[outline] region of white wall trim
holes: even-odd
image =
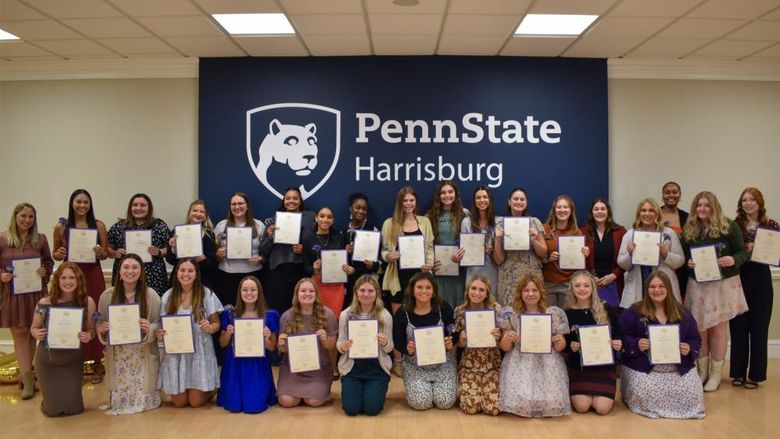
[[[776,62],[693,60],[660,60],[626,59],[616,58],[608,60],[608,78],[613,79],[667,79],[690,80],[737,80],[760,81],[780,81],[780,63]]]

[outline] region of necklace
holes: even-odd
[[[318,241],[322,247],[327,248],[330,238],[330,234],[329,232],[326,236],[325,234],[325,238],[324,242],[322,238],[320,238],[324,235],[316,234],[315,234],[317,238]]]

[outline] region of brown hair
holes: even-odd
[[[608,201],[602,198],[596,198],[591,204],[590,208],[587,213],[586,228],[586,233],[590,238],[594,238],[597,234],[597,229],[596,222],[593,216],[593,209],[597,203],[601,203],[605,205],[607,209],[607,217],[605,225],[606,229],[611,230],[619,229],[621,226],[613,221],[612,209]]]
[[[440,307],[442,299],[439,293],[438,285],[432,273],[420,271],[414,274],[410,280],[405,291],[404,302],[405,309],[410,312],[413,312],[416,305],[414,294],[414,288],[417,282],[425,280],[429,281],[432,285],[433,289],[433,295],[431,299],[431,305],[432,309],[436,309]]]
[[[129,259],[136,261],[140,266],[140,276],[135,288],[135,302],[139,304],[140,312],[140,316],[148,316],[148,309],[146,297],[147,293],[147,285],[145,269],[145,265],[139,256],[131,253],[125,255],[120,259],[118,273],[121,269],[122,264]],[[111,304],[122,304],[127,303],[125,295],[125,286],[118,274],[117,278],[110,301]],[[175,314],[179,306],[171,313]]]
[[[454,181],[450,180],[443,180],[437,184],[432,201],[431,208],[427,211],[426,215],[430,220],[435,241],[438,241],[439,233],[439,218],[443,210],[443,208],[440,197],[441,191],[445,186],[449,186],[453,188],[455,195],[455,199],[451,207],[450,214],[450,219],[454,225],[454,230],[459,230],[461,222],[465,215],[459,190]]]
[[[74,272],[77,282],[76,290],[74,291],[73,302],[75,306],[87,308],[88,302],[88,296],[85,277],[81,269],[74,262],[67,261],[60,264],[53,274],[52,282],[49,291],[49,299],[52,306],[56,306],[60,299],[62,292],[59,283],[61,277],[64,270],[69,269]]]
[[[195,258],[183,258],[178,261],[174,269],[174,274],[172,284],[171,293],[166,308],[166,314],[172,315],[177,313],[182,301],[183,288],[178,278],[178,272],[181,266],[185,263],[189,263],[194,266],[196,275],[192,288],[192,292],[190,308],[197,321],[208,317],[208,315],[203,315],[201,308],[204,308],[205,288],[202,283],[199,266]]]
[[[378,319],[380,332],[383,328],[383,322],[379,317],[384,308],[384,304],[381,298],[381,288],[375,276],[368,274],[363,274],[355,281],[353,291],[351,303],[348,310],[355,315],[360,315],[360,304],[358,298],[358,289],[365,284],[369,284],[376,290],[376,295],[373,308],[369,314],[369,317]]]
[[[471,232],[479,232],[483,231],[480,225],[480,214],[478,208],[477,210],[475,199],[478,191],[484,191],[488,194],[489,204],[485,214],[488,227],[495,227],[495,204],[493,195],[491,190],[486,186],[481,185],[474,189],[472,196],[472,210],[470,211],[471,225]]]
[[[241,192],[235,192],[229,196],[229,202],[227,220],[226,226],[232,227],[236,225],[235,219],[233,215],[232,210],[230,206],[232,198],[237,196],[243,198],[247,206],[245,214],[245,226],[252,228],[252,237],[255,238],[258,233],[256,225],[254,221],[254,217],[253,212],[250,201],[248,197],[245,193]]]
[[[236,303],[235,310],[235,316],[240,318],[246,310],[246,305],[241,296],[241,290],[244,283],[248,281],[254,282],[258,290],[258,295],[254,310],[257,312],[258,316],[262,318],[268,310],[268,306],[265,300],[263,288],[259,279],[254,276],[246,276],[239,281],[235,303]]]
[[[758,206],[758,221],[760,225],[764,225],[768,223],[768,218],[766,212],[764,197],[760,190],[754,187],[747,187],[741,192],[737,205],[737,215],[735,219],[736,223],[738,224],[742,232],[743,236],[746,236],[748,220],[747,215],[742,206],[742,199],[746,193],[750,193],[755,199]]]
[[[538,276],[531,274],[523,274],[520,278],[515,291],[515,295],[512,304],[513,310],[518,314],[523,314],[526,310],[526,306],[522,298],[522,290],[530,283],[534,283],[540,293],[540,298],[538,306],[541,313],[547,310],[548,306],[544,284],[544,281]]]
[[[324,307],[321,301],[319,290],[315,282],[309,278],[302,278],[295,284],[292,302],[292,306],[291,310],[292,318],[286,327],[284,332],[290,335],[295,334],[303,330],[303,315],[298,297],[299,291],[303,283],[309,283],[313,286],[315,293],[315,301],[313,307],[312,323],[314,330],[325,329],[327,326],[327,318]]]
[[[649,321],[657,321],[655,314],[656,307],[650,295],[648,293],[650,282],[655,279],[660,279],[663,283],[667,292],[663,307],[669,323],[678,322],[682,320],[685,312],[674,297],[672,286],[669,276],[661,270],[655,270],[647,278],[645,284],[645,294],[642,300],[631,306],[636,313],[644,317]]]
[[[557,229],[556,224],[556,217],[555,212],[558,201],[564,200],[568,203],[570,210],[570,216],[567,222],[567,227],[566,231],[577,231],[578,229],[575,206],[572,198],[568,195],[563,194],[556,197],[553,202],[546,221],[545,223],[548,227],[550,231],[554,231]]]
[[[140,225],[144,228],[151,228],[155,221],[153,213],[153,204],[151,198],[147,195],[143,193],[137,193],[130,198],[128,205],[124,222],[126,225],[131,226],[135,225],[135,221],[132,212],[132,205],[134,200],[138,198],[143,198],[147,202],[148,206],[148,211],[143,223]]]
[[[402,227],[404,218],[403,205],[403,199],[409,194],[414,196],[416,204],[414,212],[416,215],[419,202],[418,196],[411,186],[403,186],[397,193],[393,214],[391,218],[391,226],[387,238],[387,242],[395,243],[402,232]]]

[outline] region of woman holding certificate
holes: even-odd
[[[624,401],[631,411],[650,418],[692,419],[704,419],[705,411],[702,387],[694,369],[694,363],[702,341],[693,315],[672,296],[670,276],[661,270],[652,272],[648,278],[647,295],[622,313],[620,317],[620,326],[623,331],[621,391]]]
[[[586,258],[590,255],[590,250],[585,243],[585,237],[578,227],[574,203],[569,195],[559,195],[553,203],[544,226],[544,237],[547,250],[547,254],[542,260],[546,294],[550,306],[564,306],[564,301],[569,289],[569,281],[574,271],[586,269]]]
[[[519,281],[513,305],[503,308],[499,321],[502,328],[501,349],[506,352],[500,370],[500,390],[499,409],[504,412],[512,413],[523,417],[551,417],[568,415],[571,411],[569,398],[568,377],[565,363],[561,352],[567,347],[564,335],[569,332],[569,326],[565,312],[556,306],[548,306],[543,281],[539,278],[525,274]]]
[[[291,308],[283,313],[280,320],[279,351],[285,354],[280,365],[277,385],[278,389],[278,401],[282,407],[294,407],[302,403],[314,407],[323,406],[330,398],[330,391],[333,380],[333,365],[330,352],[335,346],[338,333],[338,324],[332,311],[324,306],[320,300],[316,285],[311,279],[303,278],[295,285]]]
[[[580,229],[586,235],[586,244],[590,250],[586,263],[587,270],[595,274],[597,278],[596,283],[598,287],[598,296],[613,308],[618,308],[623,291],[624,283],[623,269],[617,264],[617,260],[622,239],[626,232],[625,228],[613,221],[611,208],[606,199],[595,199],[592,204],[587,216],[587,224]]]
[[[100,297],[97,332],[101,343],[105,344],[106,364],[106,385],[109,391],[109,414],[115,415],[139,413],[159,407],[162,401],[158,389],[159,354],[157,332],[160,326],[160,298],[155,291],[147,286],[144,274],[144,266],[139,256],[132,253],[122,257],[120,261],[119,278],[115,286],[105,291]]]
[[[141,193],[132,196],[129,202],[125,218],[121,219],[108,230],[108,256],[115,259],[112,271],[112,285],[116,285],[118,280],[119,262],[124,255],[130,253],[138,254],[145,264],[145,269],[147,285],[153,289],[160,295],[169,288],[169,280],[165,264],[164,258],[168,250],[169,230],[167,224],[161,219],[153,217],[154,211],[152,201],[148,195]]]
[[[176,407],[200,407],[208,402],[219,385],[219,379],[212,335],[220,330],[219,312],[223,311],[223,307],[215,293],[202,285],[198,268],[197,261],[191,258],[179,259],[174,269],[176,274],[172,288],[163,295],[161,303],[161,311],[162,329],[158,330],[158,337],[163,339],[165,351],[160,367],[159,387],[164,392],[170,395]]]
[[[518,281],[525,274],[529,274],[543,278],[541,258],[547,257],[547,246],[544,239],[544,229],[538,218],[528,216],[528,199],[525,190],[518,187],[511,190],[507,203],[507,211],[508,217],[499,218],[496,233],[494,257],[498,268],[498,277],[499,287],[494,289],[497,293],[497,300],[503,306],[511,305],[514,298]],[[523,235],[527,229],[527,240]]]
[[[219,342],[225,350],[225,357],[221,372],[220,387],[216,404],[231,412],[260,413],[277,403],[276,391],[270,364],[264,352],[276,350],[277,336],[279,329],[279,316],[277,312],[267,307],[260,282],[256,277],[248,276],[240,282],[234,310],[229,307],[222,312],[220,320],[222,329]]]
[[[14,349],[19,366],[21,382],[20,386],[22,399],[31,399],[34,395],[34,378],[32,370],[33,355],[35,350],[35,341],[30,334],[30,329],[37,303],[44,295],[54,265],[45,234],[38,234],[36,212],[34,207],[27,203],[19,203],[13,210],[7,229],[0,233],[0,296],[0,327],[9,328],[13,339]]]
[[[217,270],[218,262],[216,258],[217,247],[214,227],[211,221],[205,201],[201,200],[195,200],[190,205],[183,225],[176,225],[169,240],[169,250],[165,258],[170,265],[175,266],[179,258],[188,257],[194,257],[198,262],[204,285],[212,289],[216,288]]]
[[[457,249],[459,234],[461,223],[468,213],[463,207],[459,191],[456,184],[450,180],[443,180],[436,187],[431,207],[426,214],[431,224],[434,237],[434,248],[439,250],[439,246],[451,246],[455,254],[449,258],[453,262],[459,262],[464,253],[462,249]],[[459,269],[457,275],[436,275],[436,280],[443,299],[453,306],[461,301],[464,284],[462,273]],[[440,257],[434,250],[434,273],[438,273],[438,268],[441,264]]]
[[[355,270],[348,278],[345,293],[345,300],[344,307],[349,307],[356,280],[365,274],[377,274],[382,266],[378,259],[381,240],[381,234],[378,228],[368,219],[369,203],[368,198],[364,193],[350,193],[349,200],[350,217],[346,229],[341,233],[345,241],[345,247],[348,253],[349,263]],[[356,244],[361,244],[357,250],[364,256],[355,258]],[[375,246],[369,245],[376,242]]]
[[[252,206],[247,195],[239,191],[231,195],[227,219],[220,221],[216,226],[214,230],[218,246],[216,253],[218,264],[216,293],[220,303],[232,305],[240,282],[245,276],[254,276],[259,278],[264,261],[260,251],[261,241],[265,231],[265,225],[260,221],[254,218]]]
[[[746,313],[734,317],[730,322],[731,347],[730,364],[730,375],[734,386],[744,385],[746,389],[758,389],[758,383],[766,380],[768,331],[772,311],[773,289],[769,265],[772,261],[762,261],[758,254],[752,254],[756,241],[762,239],[764,234],[771,236],[780,236],[780,223],[767,217],[763,194],[756,188],[748,187],[742,193],[738,202],[736,222],[740,227],[747,252],[751,254],[751,258],[740,267],[740,277],[749,309]],[[779,262],[776,256],[773,259],[775,265]]]
[[[370,275],[363,275],[356,281],[350,306],[339,317],[339,336],[336,349],[342,354],[338,364],[342,386],[341,396],[343,409],[347,415],[352,416],[362,413],[372,416],[378,415],[383,408],[390,379],[390,370],[392,363],[389,353],[393,351],[392,326],[392,317],[385,308],[380,296],[380,287],[376,279]]]
[[[481,248],[476,248],[471,251],[475,252],[480,249],[484,255],[480,255],[483,263],[482,265],[469,265],[465,278],[469,279],[478,274],[485,276],[494,290],[499,288],[498,275],[498,268],[493,259],[496,227],[495,205],[493,195],[489,188],[485,186],[479,186],[473,191],[472,208],[470,215],[463,219],[461,226],[461,247],[464,247],[463,238],[470,234],[479,234],[483,235]],[[463,254],[459,260],[462,265],[464,258],[470,259],[468,254]]]
[[[607,415],[613,408],[616,390],[616,367],[613,351],[620,351],[622,347],[622,332],[618,324],[617,307],[611,307],[600,299],[597,294],[597,281],[589,272],[579,271],[572,276],[571,287],[565,311],[571,330],[566,336],[567,350],[567,362],[569,378],[569,391],[573,408],[579,413],[587,413],[591,408],[600,415]]]
[[[412,277],[407,288],[404,306],[395,313],[393,321],[393,340],[395,345],[403,354],[403,378],[407,401],[411,408],[418,410],[425,410],[435,407],[441,409],[449,409],[455,404],[457,395],[457,369],[454,346],[457,341],[452,307],[441,299],[434,276],[429,272],[419,272]]]
[[[91,195],[85,189],[76,189],[70,196],[67,220],[63,218],[55,225],[53,236],[54,244],[53,259],[59,261],[65,260],[76,262],[84,275],[89,295],[96,303],[105,289],[105,282],[100,262],[108,256],[108,247],[106,227],[103,222],[95,218]],[[93,340],[84,348],[84,361],[94,361],[91,383],[96,384],[102,382],[105,371],[101,361],[103,357],[102,346],[98,340]]]
[[[660,208],[661,214],[661,220],[664,226],[673,230],[677,235],[679,239],[682,239],[683,227],[686,223],[689,217],[689,213],[678,208],[681,197],[681,188],[679,184],[673,181],[669,181],[662,186],[662,198],[663,204]],[[681,297],[685,298],[688,276],[688,267],[684,264],[676,270]]]
[[[306,270],[317,285],[320,299],[325,307],[330,308],[337,320],[343,308],[344,294],[344,286],[349,275],[356,270],[348,264],[347,252],[344,247],[342,234],[333,228],[334,217],[331,207],[322,207],[317,212],[315,219],[317,226],[316,232],[303,242]]]
[[[646,280],[650,273],[656,270],[663,271],[671,278],[672,292],[675,299],[681,301],[675,270],[683,265],[685,261],[682,246],[675,232],[662,224],[660,208],[655,200],[651,198],[646,198],[638,203],[632,228],[622,238],[618,255],[617,263],[626,272],[623,293],[620,304],[620,308],[627,308],[644,297],[643,291]]]
[[[722,369],[727,348],[727,322],[733,318],[748,311],[748,308],[739,275],[739,269],[749,256],[745,248],[739,225],[724,216],[719,202],[713,193],[705,191],[699,193],[694,197],[691,208],[692,213],[684,227],[685,253],[690,270],[685,304],[691,311],[698,325],[702,340],[697,367],[705,391],[716,391],[720,385]]]
[[[53,282],[48,295],[39,301],[30,331],[33,337],[38,341],[35,357],[35,368],[42,395],[41,411],[48,416],[68,416],[83,412],[84,408],[81,389],[83,381],[83,354],[82,345],[93,339],[95,335],[93,322],[90,317],[96,310],[95,302],[87,294],[85,277],[74,262],[63,262],[54,273]]]
[[[460,408],[464,413],[471,414],[483,413],[494,416],[499,415],[499,371],[501,363],[501,353],[496,343],[500,337],[501,331],[496,325],[496,311],[501,308],[492,297],[490,283],[486,276],[478,274],[468,279],[462,304],[454,310],[455,328],[459,340],[457,345],[462,351],[458,371],[458,392]]]

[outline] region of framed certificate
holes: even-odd
[[[420,269],[425,263],[425,246],[424,237],[421,235],[410,235],[406,236],[400,236],[398,239],[398,251],[400,252],[399,267],[401,269]]]
[[[524,353],[547,354],[552,353],[552,315],[548,314],[520,314],[520,352]]]
[[[13,269],[13,279],[12,286],[13,294],[23,294],[34,293],[42,291],[43,285],[42,279],[39,275],[37,271],[41,266],[41,258],[28,258],[24,259],[11,260],[11,264]]]
[[[563,270],[584,270],[586,267],[586,259],[582,251],[585,246],[585,236],[558,236],[559,268]]]
[[[460,262],[460,266],[466,267],[473,266],[485,266],[485,235],[481,233],[460,233],[460,246],[465,252],[463,257]]]
[[[705,282],[721,280],[722,276],[719,265],[718,266],[716,245],[706,245],[708,246],[691,247],[691,258],[695,265],[694,272],[696,282]]]
[[[580,351],[581,363],[582,367],[614,364],[614,359],[611,342],[611,331],[608,324],[594,325],[580,326],[578,330],[580,342]]]
[[[287,347],[290,369],[291,373],[301,373],[320,369],[319,348],[319,342],[316,334],[306,334],[304,335],[289,335],[287,339]]]
[[[377,231],[369,231],[357,230],[354,237],[352,259],[354,261],[378,261],[379,252],[381,240],[381,233]]]
[[[68,261],[79,263],[96,263],[97,261],[94,249],[98,242],[98,233],[97,229],[84,229],[68,228],[67,251]]]
[[[260,318],[235,318],[233,323],[234,329],[233,340],[234,354],[236,358],[257,357],[265,357],[264,319]]]
[[[139,343],[142,341],[141,330],[139,321],[140,319],[140,305],[136,303],[134,304],[118,304],[108,305],[108,314],[107,318],[109,323],[108,344],[112,346]]]
[[[174,226],[174,231],[176,238],[176,255],[178,259],[193,257],[203,256],[202,225],[200,224],[184,224]]]
[[[162,326],[165,331],[163,339],[163,344],[166,354],[190,354],[195,352],[195,335],[193,331],[193,318],[192,314],[181,314],[177,315],[169,315],[161,317]]]
[[[348,255],[346,250],[323,250],[320,252],[321,268],[321,275],[323,284],[333,284],[346,283],[348,279],[348,275],[342,268],[342,266],[347,264]]]
[[[753,262],[760,263],[777,267],[780,266],[780,231],[759,227],[756,231],[756,235],[751,258]]]
[[[135,254],[139,256],[144,263],[152,262],[152,256],[149,252],[149,247],[152,246],[152,230],[127,230],[125,233],[125,246],[127,254]]]
[[[491,332],[496,326],[496,314],[494,310],[482,310],[476,311],[466,310],[464,314],[465,328],[467,335],[466,348],[492,348],[496,347],[496,341]]]
[[[252,255],[252,227],[226,227],[227,245],[227,259],[249,259]]]
[[[78,337],[78,333],[81,332],[82,328],[84,309],[75,307],[50,307],[48,311],[47,328],[47,344],[50,349],[61,349],[74,350],[80,348],[81,342]]]
[[[288,244],[292,245],[300,243],[300,238],[302,218],[302,212],[285,212],[277,211],[275,215],[275,219],[274,244]]]
[[[504,228],[503,245],[505,250],[530,250],[530,217],[503,217],[503,230]]]
[[[649,357],[650,363],[654,365],[667,364],[681,364],[680,339],[679,324],[650,324],[647,326],[648,332],[648,337],[650,341]]]
[[[434,245],[434,260],[438,260],[440,263],[439,269],[435,271],[435,276],[459,276],[459,264],[452,261],[452,256],[460,249],[455,245]]]
[[[379,357],[379,347],[378,342],[379,322],[375,319],[368,319],[364,320],[348,320],[347,325],[347,329],[348,339],[354,342],[348,352],[349,358],[356,359],[371,359]]]
[[[635,265],[657,267],[660,263],[660,251],[659,246],[662,241],[662,233],[657,231],[646,231],[634,230],[633,235],[633,242],[636,246],[632,253],[632,264]]]
[[[423,366],[439,364],[446,362],[446,349],[444,345],[444,329],[441,325],[416,328],[412,331],[415,344],[415,354],[417,366]]]

